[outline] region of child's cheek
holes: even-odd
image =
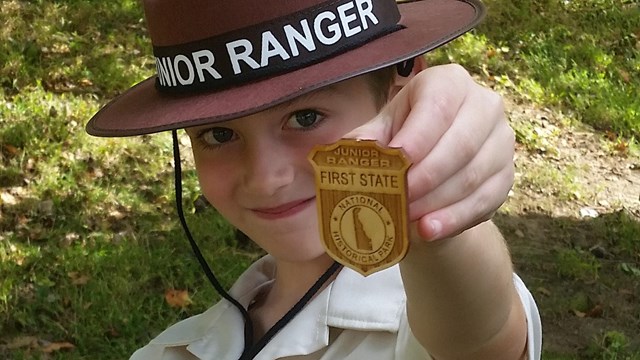
[[[232,167],[223,164],[219,162],[215,163],[203,157],[195,156],[194,158],[196,167],[196,171],[202,193],[213,206],[224,194],[229,195],[232,189],[231,179]]]

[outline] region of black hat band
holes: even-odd
[[[267,22],[194,42],[172,46],[154,47],[154,52],[157,72],[156,87],[159,91],[167,93],[182,93],[214,90],[242,84],[304,67],[366,44],[370,40],[403,28],[398,23],[400,16],[395,0],[342,0],[327,2],[315,7]]]

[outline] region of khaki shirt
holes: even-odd
[[[347,360],[431,360],[430,356],[414,337],[409,328],[405,306],[406,299],[398,266],[365,277],[347,268],[342,269],[334,281],[321,292],[268,343],[254,359],[259,360],[283,359],[316,360],[342,359]],[[225,299],[201,314],[186,319],[170,327],[145,346],[134,353],[130,360],[194,360],[198,359],[237,360],[242,352],[244,339],[244,322],[238,310]],[[242,275],[229,291],[245,308],[261,289],[272,284],[275,267],[274,259],[267,255],[255,263]],[[529,359],[539,359],[541,340],[539,316],[533,298],[522,282],[514,274],[514,279],[524,305],[529,323]]]

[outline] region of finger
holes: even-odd
[[[505,124],[496,128],[471,162],[435,189],[410,202],[409,209],[410,219],[414,220],[438,209],[444,208],[464,199],[471,194],[485,182],[508,167],[513,168],[513,162],[515,139],[512,129]],[[418,168],[423,164],[417,164]],[[502,189],[508,192],[509,189]]]
[[[455,121],[433,148],[420,163],[420,167],[411,168],[408,175],[409,184],[421,184],[418,186],[411,186],[409,193],[409,199],[417,199],[441,185],[445,180],[451,177],[471,162],[496,127],[505,126],[506,122],[501,97],[495,93],[483,90],[472,95],[468,100],[468,105],[461,108],[458,113]],[[475,110],[478,103],[485,104],[484,109],[490,111],[479,115]],[[479,117],[491,120],[491,122],[479,121]]]
[[[408,157],[414,162],[424,158],[436,146],[442,135],[446,133],[452,124],[466,97],[468,88],[472,82],[467,72],[462,67],[454,65],[436,67],[425,70],[417,75],[415,79],[407,84],[394,100],[398,99],[400,103],[389,109],[395,122],[393,128],[394,132],[389,146],[403,148]]]
[[[505,168],[503,171],[495,175],[472,194],[461,201],[424,216],[416,222],[418,235],[423,239],[429,241],[455,236],[472,227],[485,221],[490,219],[495,212],[507,198],[508,192],[503,190],[510,187],[513,180],[513,168]]]
[[[365,140],[376,140],[381,145],[385,146],[388,144],[391,137],[393,121],[386,112],[380,112],[378,115],[366,123],[354,129],[343,136],[343,138]]]
[[[391,99],[375,118],[369,122],[345,135],[346,138],[368,139],[374,138],[384,145],[403,148],[411,160],[421,159],[435,144],[441,135],[449,126],[464,99],[464,89],[454,92],[450,88],[451,82],[458,82],[464,85],[463,74],[469,75],[460,66],[447,65],[426,69],[418,74]],[[431,131],[425,131],[425,126],[429,126]],[[396,139],[396,133],[401,135]],[[442,77],[448,79],[443,82]],[[428,123],[428,119],[433,119]]]

